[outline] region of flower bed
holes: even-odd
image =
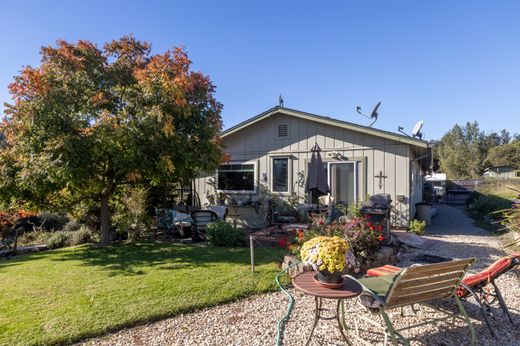
[[[295,240],[288,246],[293,256],[286,256],[285,266],[295,262],[298,259],[303,259],[312,269],[312,264],[305,258],[301,258],[300,254],[305,248],[307,244],[314,244],[315,238],[322,237],[338,237],[344,239],[348,245],[348,250],[343,261],[346,265],[342,272],[348,272],[354,274],[361,273],[371,268],[391,263],[395,263],[396,258],[393,249],[388,247],[382,247],[380,243],[384,240],[382,223],[373,222],[368,215],[363,216],[345,216],[329,224],[328,225],[324,216],[315,217],[312,221],[311,225],[307,231],[297,230]],[[300,271],[303,270],[300,266]]]

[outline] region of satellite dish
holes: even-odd
[[[360,106],[356,106],[356,112],[365,117],[373,120],[372,123],[368,126],[371,126],[377,121],[378,117],[378,109],[381,103],[381,101],[377,103],[377,104],[374,108],[370,116],[367,115],[362,113],[361,111],[361,107]]]
[[[412,137],[422,139],[423,133],[422,135],[421,130],[424,124],[425,123],[421,120],[422,121],[417,122],[414,127],[412,131]]]

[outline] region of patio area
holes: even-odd
[[[273,345],[276,339],[276,322],[285,312],[288,303],[284,294],[278,292],[259,295],[251,298],[193,313],[121,331],[107,337],[86,341],[84,345],[240,345]],[[473,222],[462,209],[441,205],[438,217],[434,218],[432,224],[427,231],[426,238],[437,240],[435,248],[424,250],[410,248],[408,252],[400,253],[399,267],[409,266],[418,254],[430,254],[445,257],[463,258],[468,257],[477,257],[476,263],[468,269],[470,274],[483,269],[497,259],[507,254],[503,249],[500,239],[491,235],[487,231],[474,226]],[[453,327],[448,323],[424,326],[402,333],[410,340],[412,345],[461,345],[469,344],[468,330],[464,323],[456,322]],[[496,316],[490,319],[498,335],[496,339],[491,336],[485,324],[482,320],[477,305],[471,300],[464,305],[475,327],[477,335],[477,345],[516,345],[520,337],[520,330],[510,325],[498,309]],[[302,345],[308,336],[314,315],[314,299],[292,289],[296,303],[289,322],[284,333],[283,345]],[[509,272],[499,278],[497,282],[504,295],[515,324],[520,324],[520,297],[513,292],[518,292],[520,278],[513,272]],[[319,321],[311,345],[344,345],[335,321]],[[420,306],[416,317],[409,308],[405,308],[405,318],[399,316],[399,310],[392,311],[391,315],[397,328],[410,324],[416,320],[436,316],[433,311]],[[362,337],[375,345],[383,344],[383,337],[368,326],[363,324],[361,332]],[[346,309],[360,309],[355,300],[346,300]],[[335,301],[325,301],[333,305]]]

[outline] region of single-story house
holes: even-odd
[[[311,157],[311,148],[317,143],[321,149],[321,154],[327,173],[332,196],[336,202],[354,203],[374,194],[386,193],[391,195],[393,208],[391,221],[393,225],[406,227],[415,214],[415,203],[422,201],[423,176],[430,166],[430,152],[426,141],[341,120],[277,106],[225,130],[221,135],[229,161],[219,167],[217,171],[206,174],[195,180],[194,186],[200,197],[202,205],[214,204],[225,195],[228,204],[233,206],[230,215],[236,218],[246,226],[262,228],[261,208],[251,202],[260,201],[269,193],[292,203],[305,203],[308,198],[304,191],[308,165]]]
[[[503,178],[501,179],[515,178],[520,176],[519,172],[520,172],[516,167],[510,166],[498,166],[494,167],[491,167],[486,169],[483,174],[483,177],[494,178]]]

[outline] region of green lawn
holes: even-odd
[[[279,270],[275,259],[264,250],[258,249],[254,274],[250,272],[248,248],[210,248],[191,245],[147,243],[117,245],[104,248],[82,246],[44,252],[8,260],[0,260],[0,345],[66,344],[84,338],[99,335],[127,326],[159,319],[234,300],[254,294],[275,289],[274,276]]]

